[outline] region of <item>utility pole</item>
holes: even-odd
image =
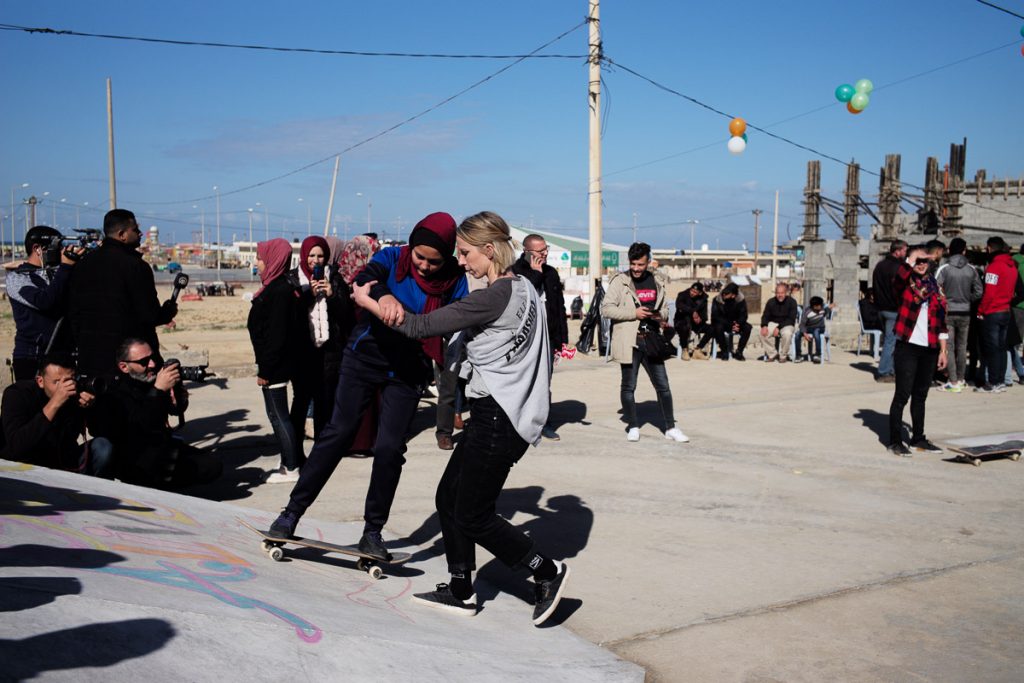
[[[778,242],[778,229],[779,207],[779,192],[777,189],[775,195],[774,220],[773,242],[772,261],[772,280],[773,290],[775,285],[777,282],[777,264]]]
[[[253,271],[255,265],[255,261],[254,257],[255,253],[255,249],[253,243],[253,227],[252,229],[253,214],[254,208],[248,208],[249,232],[249,249],[251,250],[249,256],[250,258],[249,262],[250,280],[252,280],[254,276]]]
[[[216,231],[217,235],[216,268],[218,282],[221,278],[221,251],[222,247],[221,238],[220,205],[220,195],[218,186],[212,186],[216,193]]]
[[[754,255],[753,264],[754,262],[753,271],[756,277],[758,273],[759,255],[759,218],[762,213],[762,209],[754,209],[752,212],[755,218],[754,237]]]
[[[635,243],[637,242],[637,218],[638,214],[635,212],[633,212],[633,223],[632,242]]]
[[[108,149],[110,210],[117,208],[116,195],[116,185],[115,168],[114,145],[113,117],[112,110],[112,88],[111,79],[107,77],[107,107],[108,129]]]
[[[331,223],[333,207],[335,196],[336,184],[340,162],[340,155],[336,155],[335,164],[333,173],[331,193],[330,194],[326,221],[324,231],[324,237],[328,236]]]
[[[589,184],[588,188],[589,210],[589,280],[595,284],[594,292],[596,293],[602,272],[602,195],[601,186],[600,85],[602,52],[599,17],[599,0],[589,0],[589,70],[588,79],[589,137]]]
[[[686,222],[690,224],[691,228],[690,255],[690,277],[696,280],[695,265],[695,257],[694,253],[695,245],[695,227],[700,222],[696,219],[688,219]]]

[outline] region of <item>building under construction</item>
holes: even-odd
[[[985,169],[978,170],[970,183],[965,180],[967,140],[960,144],[951,144],[949,163],[941,167],[935,157],[927,158],[924,187],[902,184],[900,177],[901,156],[890,153],[878,174],[879,182],[876,202],[866,201],[860,190],[861,167],[852,161],[847,167],[846,185],[842,201],[822,195],[820,160],[809,161],[803,204],[805,208],[804,231],[799,241],[804,249],[805,299],[816,294],[838,305],[831,326],[833,343],[846,348],[855,346],[859,327],[857,307],[861,292],[868,287],[874,265],[886,255],[893,240],[902,239],[912,244],[937,239],[947,243],[954,237],[964,237],[971,250],[982,251],[988,237],[999,234],[1016,250],[1024,240],[1024,176],[1014,179],[987,179]],[[832,221],[842,232],[842,239],[823,240],[819,234],[823,218]]]

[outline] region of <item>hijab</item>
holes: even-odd
[[[324,237],[327,243],[330,253],[326,261],[328,265],[329,265],[336,270],[339,261],[342,255],[342,251],[344,247],[344,241],[334,235]]]
[[[269,284],[280,276],[284,274],[290,264],[292,249],[288,241],[282,238],[275,238],[268,241],[258,242],[256,251],[258,259],[264,262],[264,270],[260,273],[261,287],[255,294],[254,298],[259,296]]]
[[[357,275],[370,261],[375,253],[380,250],[380,243],[375,239],[365,235],[355,237],[345,245],[336,257],[337,270],[347,284],[351,285]]]
[[[299,268],[308,280],[312,280],[312,270],[308,264],[308,257],[312,248],[319,246],[323,251],[325,259],[325,266],[330,263],[330,255],[331,251],[327,241],[324,237],[318,236],[309,236],[302,241],[300,249]]]

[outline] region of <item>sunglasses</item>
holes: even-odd
[[[144,367],[148,366],[150,362],[154,360],[155,354],[154,354],[137,359],[123,361],[126,363],[136,363],[141,365]]]

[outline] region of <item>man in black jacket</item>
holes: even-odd
[[[798,308],[796,302],[789,294],[789,287],[783,283],[778,283],[775,288],[775,296],[767,301],[764,307],[761,318],[760,338],[764,354],[761,358],[767,362],[777,361],[783,363],[789,360],[789,350],[798,316]]]
[[[707,322],[708,314],[708,297],[701,282],[696,280],[688,290],[684,290],[677,295],[673,325],[679,336],[679,341],[683,360],[688,360],[692,357],[701,360],[706,359],[703,349],[713,336],[711,325]],[[691,332],[699,336],[698,340],[691,355],[688,348]]]
[[[182,416],[187,408],[187,394],[181,386],[179,366],[175,364],[158,367],[156,357],[150,345],[142,339],[128,338],[116,350],[118,374],[107,391],[100,396],[90,415],[90,429],[92,433],[110,439],[118,462],[118,479],[129,483],[157,488],[172,489],[210,481],[220,476],[222,465],[217,458],[185,443],[173,435],[169,423],[169,416]]]
[[[546,264],[549,248],[544,238],[536,234],[530,234],[523,239],[523,253],[512,266],[513,272],[530,280],[544,299],[547,318],[547,326],[551,352],[557,355],[568,342],[568,333],[562,283],[556,269]],[[541,432],[543,437],[554,440],[559,440],[559,436],[550,424],[546,424]]]
[[[730,283],[713,299],[711,317],[713,329],[718,346],[718,359],[723,360],[729,360],[731,349],[731,339],[733,335],[739,335],[739,340],[736,348],[732,355],[736,360],[745,361],[743,353],[753,328],[747,321],[748,315],[747,304],[736,283]]]
[[[876,379],[880,382],[895,382],[895,373],[893,355],[897,339],[893,331],[899,307],[899,299],[894,288],[895,274],[907,256],[907,242],[895,239],[890,246],[889,254],[877,264],[873,272],[872,280],[875,302],[883,321],[883,341]]]
[[[73,350],[69,326],[60,322],[67,310],[67,292],[72,268],[84,251],[80,247],[61,252],[57,264],[44,264],[44,256],[49,247],[61,237],[61,233],[52,227],[39,225],[30,229],[25,237],[26,261],[6,275],[6,286],[12,309],[16,329],[13,353],[13,368],[15,380],[31,380],[35,377],[39,362],[44,354],[69,353]]]
[[[131,337],[143,339],[158,355],[159,349],[156,327],[170,322],[177,313],[177,305],[169,299],[161,305],[157,297],[152,270],[141,257],[138,248],[141,242],[141,232],[133,212],[115,208],[106,214],[104,221],[104,239],[100,247],[85,257],[75,269],[71,277],[69,310],[75,341],[79,351],[78,366],[80,371],[89,375],[117,375],[115,353],[122,340]]]
[[[109,478],[114,476],[111,443],[103,438],[96,438],[79,445],[79,437],[85,434],[85,409],[96,399],[92,394],[78,391],[70,358],[53,355],[45,357],[40,363],[41,367],[33,379],[17,381],[4,391],[0,411],[5,444],[0,457],[30,464]]]

